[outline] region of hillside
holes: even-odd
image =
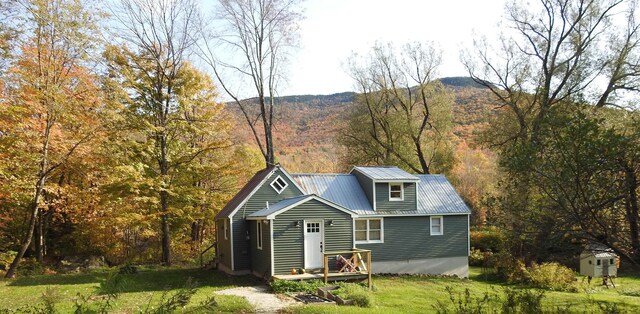
[[[339,161],[340,149],[334,140],[338,126],[343,122],[353,103],[357,94],[352,91],[328,95],[300,95],[279,97],[276,101],[278,110],[274,132],[274,142],[276,146],[276,155],[279,162],[293,172],[334,172],[345,171]],[[441,78],[442,83],[453,91],[456,97],[455,104],[453,108],[454,128],[454,134],[461,140],[473,143],[473,133],[485,125],[486,116],[495,108],[489,91],[469,78],[465,77]],[[236,105],[230,103],[228,107],[237,119],[237,138],[239,142],[255,143],[250,130],[241,116],[239,110]]]

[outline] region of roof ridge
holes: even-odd
[[[347,176],[352,176],[352,174],[346,173],[293,173],[292,176],[312,175],[319,176],[336,176],[340,175]]]

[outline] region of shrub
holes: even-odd
[[[478,249],[472,248],[472,249],[469,256],[469,265],[472,266],[493,266],[492,264],[493,258],[492,260],[493,253],[491,252],[483,252]]]
[[[509,283],[525,283],[529,281],[530,274],[523,261],[514,257],[507,253],[494,254],[493,259],[495,263],[494,267],[498,276]]]
[[[485,229],[477,230],[470,232],[470,242],[471,246],[483,252],[490,250],[493,252],[501,252],[504,246],[505,238],[504,234],[500,229],[494,228],[489,228]]]
[[[473,296],[468,288],[465,289],[464,293],[455,293],[452,287],[448,286],[444,288],[449,294],[449,303],[438,300],[436,304],[432,306],[437,314],[453,313],[461,313],[459,314],[475,313],[479,314],[492,312],[490,302],[497,297],[493,294],[486,292],[480,297]]]
[[[532,284],[538,287],[548,289],[564,291],[578,291],[573,285],[576,281],[576,276],[573,270],[558,263],[552,262],[551,263],[533,264],[529,272],[530,280]]]

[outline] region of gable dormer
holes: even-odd
[[[417,210],[416,184],[421,180],[417,177],[403,170],[396,167],[354,167],[350,173],[356,176],[357,179],[372,205],[374,211],[386,212],[391,211],[406,211]]]

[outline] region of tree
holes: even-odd
[[[199,46],[200,54],[205,62],[209,65],[226,94],[238,105],[247,123],[250,127],[267,166],[275,164],[274,146],[272,133],[276,111],[276,101],[278,84],[282,81],[288,50],[293,47],[297,39],[297,24],[303,16],[296,9],[299,0],[220,0],[216,15],[224,24],[224,30],[220,33],[210,33],[203,25],[202,30],[204,35]],[[253,104],[252,100],[243,100],[241,92],[248,92],[244,86],[234,90],[234,78],[242,84],[250,84],[257,96],[257,108],[252,108]]]
[[[352,156],[348,163],[369,164],[396,164],[414,172],[427,174],[436,171],[448,171],[452,165],[451,127],[453,95],[440,83],[434,78],[441,59],[440,52],[431,46],[418,43],[405,44],[399,54],[392,45],[375,45],[369,57],[360,59],[356,54],[350,60],[350,71],[360,94],[357,98],[355,109],[341,135],[341,140],[344,146],[349,147]]]
[[[192,0],[122,0],[117,17],[123,27],[122,38],[132,47],[132,52],[125,48],[122,53],[112,59],[123,75],[122,82],[131,88],[133,103],[129,104],[134,114],[141,113],[140,117],[144,122],[146,134],[154,144],[153,155],[161,184],[158,188],[162,239],[162,262],[166,265],[171,265],[169,213],[169,194],[171,163],[171,142],[174,138],[173,123],[179,122],[176,118],[181,108],[178,92],[180,82],[179,75],[184,69],[189,50],[194,45],[194,35],[198,23],[199,15],[197,3]]]
[[[94,85],[95,77],[86,66],[89,52],[93,50],[97,41],[96,12],[76,0],[35,0],[20,2],[26,35],[24,42],[16,42],[21,50],[10,69],[11,96],[9,101],[0,108],[0,129],[3,133],[0,144],[8,154],[5,160],[16,174],[20,174],[18,186],[32,185],[27,207],[29,219],[17,254],[6,274],[7,279],[13,277],[21,260],[31,243],[42,208],[46,207],[44,197],[45,187],[51,175],[63,167],[97,132],[100,126],[97,115],[100,110],[99,88]],[[38,236],[36,243],[41,246],[42,240]]]
[[[485,41],[476,41],[475,52],[462,56],[472,78],[491,90],[503,107],[487,137],[489,144],[498,149],[501,167],[505,176],[501,181],[502,205],[505,215],[503,222],[519,236],[529,241],[541,253],[550,245],[555,245],[569,237],[606,243],[631,258],[637,251],[637,214],[633,214],[637,183],[637,166],[626,150],[635,145],[630,133],[633,128],[619,128],[629,123],[617,121],[615,115],[628,117],[639,87],[638,26],[635,20],[636,1],[581,1],[541,0],[534,4],[514,2],[506,6],[512,32],[501,36],[501,47],[492,47]],[[621,234],[612,232],[614,226],[625,231]],[[610,114],[611,108],[627,108],[615,110]],[[627,213],[618,210],[627,207]]]

